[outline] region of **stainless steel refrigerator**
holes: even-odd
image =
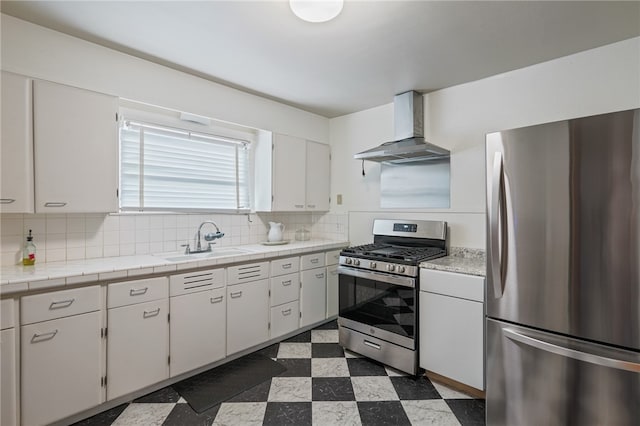
[[[486,140],[487,180],[487,267],[486,419],[488,425],[640,425],[640,110],[630,110],[487,134]]]

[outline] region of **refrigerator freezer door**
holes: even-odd
[[[488,134],[486,146],[487,172],[487,233],[488,247],[487,316],[494,318],[632,349],[640,350],[640,159],[640,110],[632,110]]]
[[[487,359],[487,389],[486,424],[494,425],[637,425],[640,417],[640,353],[622,350],[546,333],[487,319],[487,348],[493,355]]]

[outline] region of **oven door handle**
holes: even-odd
[[[338,274],[342,274],[350,276],[372,280],[411,288],[415,288],[415,278],[387,274],[347,267],[341,265],[337,268]]]

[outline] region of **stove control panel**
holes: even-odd
[[[416,277],[418,275],[419,267],[412,265],[403,265],[390,262],[367,260],[341,255],[338,264],[347,266],[356,267],[363,270],[379,271],[387,273],[412,277]]]

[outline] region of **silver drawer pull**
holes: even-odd
[[[292,265],[291,263],[286,263],[288,264],[283,264],[282,267],[284,269],[289,269],[293,266]]]
[[[50,310],[57,309],[66,308],[70,306],[75,300],[73,297],[72,299],[61,301],[55,301],[51,303],[49,308]]]
[[[381,346],[378,344],[371,342],[367,340],[364,340],[364,343],[365,345],[378,350],[381,350]]]
[[[45,202],[44,206],[47,207],[63,207],[67,205],[67,203],[65,202]]]
[[[54,330],[56,331],[45,333],[40,333],[42,334],[35,333],[31,339],[31,343],[35,343],[50,340],[54,338],[58,332],[58,329]]]
[[[15,202],[17,200],[13,199],[7,198],[4,198],[0,199],[0,204],[10,204]]]
[[[284,316],[287,316],[291,314],[291,308],[290,308],[286,310],[283,310],[282,313]]]
[[[230,293],[230,297],[233,298],[240,298],[242,295],[242,291],[238,291],[240,292],[237,292],[233,293],[235,292]]]
[[[310,258],[310,263],[311,263],[315,264],[319,262],[319,258],[312,258],[311,260]]]
[[[317,206],[314,204],[310,204],[306,206],[309,208],[314,208]]]
[[[148,287],[144,287],[146,288],[138,289],[130,289],[130,296],[144,295],[148,290]]]
[[[282,284],[284,286],[288,286],[292,284],[292,280],[286,280],[288,281],[283,281]]]
[[[324,278],[324,273],[319,273],[321,274],[315,274],[316,278],[320,279],[323,278]]]
[[[302,204],[295,204],[294,207],[297,208],[304,208],[304,205]]]
[[[223,296],[217,296],[219,297],[211,298],[210,297],[210,301],[212,304],[221,302],[223,300]]]
[[[157,308],[157,309],[150,311],[143,311],[143,318],[148,318],[157,316],[160,312],[160,308]]]

